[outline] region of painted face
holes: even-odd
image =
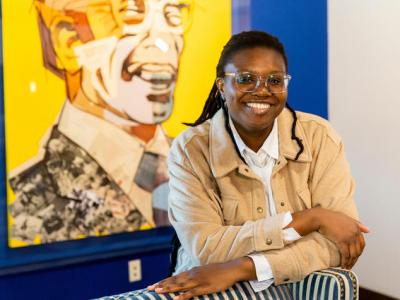
[[[226,76],[221,80],[217,81],[220,90],[226,102],[229,114],[240,134],[254,134],[267,131],[269,133],[272,129],[274,119],[280,114],[284,107],[286,102],[287,94],[286,90],[280,93],[272,93],[270,88],[265,85],[265,79],[272,74],[286,74],[286,70],[284,60],[281,54],[274,50],[261,47],[242,50],[236,53],[225,67],[225,73],[229,73],[248,72],[253,74],[260,75],[262,79],[259,86],[252,92],[241,92],[234,76]]]
[[[178,62],[183,46],[183,33],[179,1],[169,0],[115,0],[111,1],[103,0],[90,0],[86,15],[94,39],[74,48],[83,75],[82,88],[86,95],[96,94],[111,112],[117,112],[118,116],[138,123],[149,124],[160,123],[168,118],[172,110],[174,89],[177,76]]]

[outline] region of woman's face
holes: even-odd
[[[234,76],[225,76],[222,81],[220,78],[217,82],[218,87],[226,101],[229,114],[232,119],[239,134],[252,135],[261,133],[268,134],[272,129],[274,119],[278,116],[285,106],[287,95],[286,90],[281,93],[271,93],[269,88],[265,86],[265,79],[268,75],[278,73],[282,74],[282,72],[286,74],[286,69],[284,60],[281,54],[275,50],[263,47],[254,48],[241,50],[234,55],[224,69],[225,73],[250,72],[261,76],[262,80],[256,90],[252,92],[242,92],[238,90]]]

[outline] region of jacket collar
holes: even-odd
[[[299,147],[296,141],[291,139],[291,133],[292,127],[293,117],[290,111],[286,108],[285,108],[278,117],[278,125],[279,145],[279,149],[280,155],[290,160],[294,160],[299,150]],[[312,158],[311,151],[306,138],[304,130],[298,119],[296,129],[296,135],[302,142],[304,146],[304,150],[299,157],[297,161],[300,162],[311,162]]]
[[[244,163],[237,152],[234,142],[226,127],[226,121],[223,110],[221,108],[210,121],[209,143],[210,159],[210,164],[213,175],[217,178],[225,175],[235,169],[239,168]],[[289,110],[285,108],[278,117],[278,125],[279,147],[280,160],[283,158],[290,160],[294,160],[299,149],[296,141],[291,139],[291,130],[293,118]],[[296,134],[302,141],[304,146],[304,150],[297,161],[300,162],[311,162],[311,153],[305,137],[304,131],[299,122],[298,121],[296,128]]]
[[[227,128],[226,120],[223,109],[220,109],[213,117],[210,121],[209,141],[210,161],[211,169],[213,174],[216,178],[223,176],[231,171],[235,169],[240,165],[244,163],[241,158],[233,141],[233,139],[230,135]]]

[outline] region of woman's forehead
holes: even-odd
[[[238,71],[253,71],[258,73],[262,73],[274,71],[286,71],[285,61],[281,53],[280,53],[274,49],[263,47],[256,47],[254,48],[248,48],[239,50],[232,55],[225,67],[225,72]]]

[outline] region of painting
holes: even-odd
[[[24,0],[18,1],[6,0],[2,2],[3,14],[4,95],[8,189],[7,194],[9,247],[17,247],[85,238],[146,229],[168,225],[167,207],[168,203],[168,173],[166,160],[171,142],[184,127],[181,122],[193,121],[200,112],[215,76],[217,58],[230,34],[230,1],[172,0]]]

